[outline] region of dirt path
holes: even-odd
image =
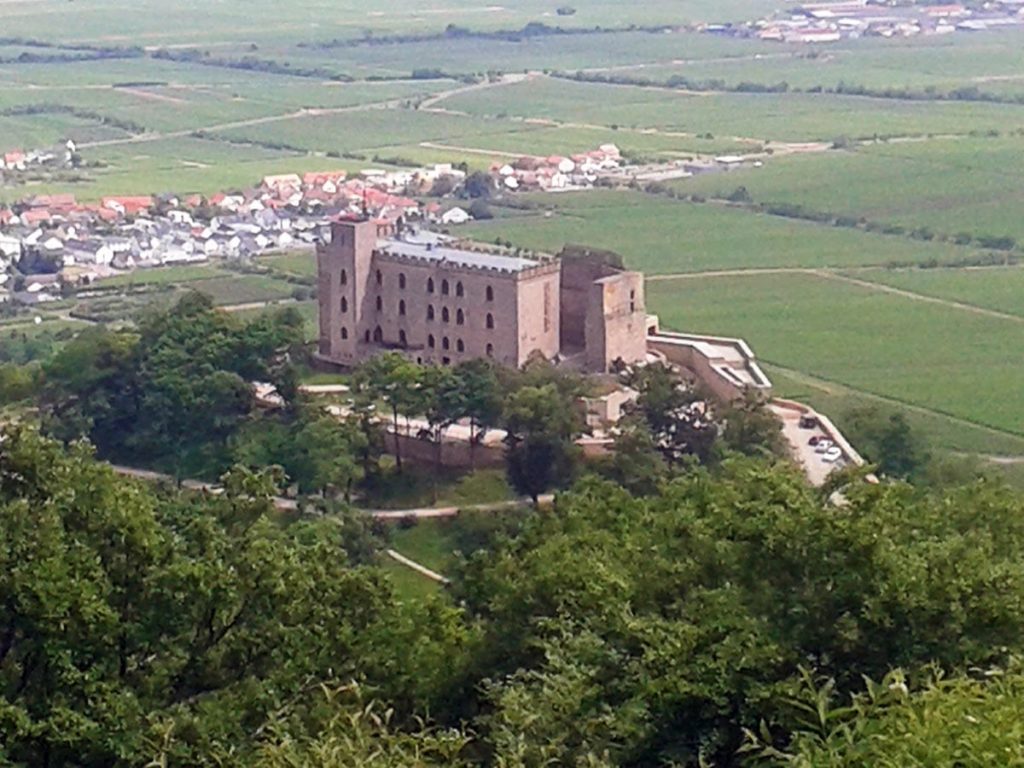
[[[1018,323],[1024,323],[1024,316],[1016,315],[953,300],[939,298],[848,276],[826,270],[815,270],[813,273],[823,278],[846,283],[912,300],[935,304],[975,314]]]
[[[450,89],[434,95],[426,99],[420,103],[420,110],[431,110],[434,105],[450,97],[465,93],[480,91],[515,84],[539,77],[538,73],[522,73],[520,74],[506,74],[495,80],[487,80],[481,83],[476,83]]]
[[[439,584],[446,585],[451,581],[446,577],[406,557],[393,549],[386,549],[385,553],[391,558],[402,565]]]

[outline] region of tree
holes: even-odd
[[[507,446],[506,457],[510,483],[520,492],[530,497],[537,506],[539,494],[556,485],[568,485],[572,480],[578,459],[578,450],[573,441],[582,432],[582,423],[574,403],[561,395],[555,385],[549,384],[541,387],[526,386],[513,393],[508,399],[504,414]]]
[[[434,471],[431,478],[435,503],[436,501],[436,480],[442,469],[443,438],[446,430],[466,414],[466,401],[460,378],[449,367],[429,366],[422,370],[420,380],[423,409],[434,450]]]
[[[488,430],[500,423],[502,412],[501,387],[495,366],[490,362],[481,358],[477,358],[457,365],[454,369],[464,401],[464,416],[470,419],[470,447],[471,467],[475,469],[475,455],[477,446],[481,443]]]
[[[931,675],[924,685],[910,690],[906,674],[896,670],[878,682],[868,680],[864,691],[854,695],[849,703],[839,701],[833,680],[819,681],[805,674],[794,694],[785,701],[785,709],[795,724],[791,743],[777,747],[768,728],[750,732],[743,752],[768,765],[789,764],[798,766],[957,765],[966,768],[986,768],[992,764],[1017,765],[1024,763],[1024,676],[1016,660],[1007,669],[991,668],[981,677],[958,676],[947,678]]]
[[[422,368],[399,353],[395,352],[386,352],[372,358],[360,367],[356,374],[356,385],[388,405],[391,411],[394,434],[394,444],[396,464],[399,472],[403,469],[399,438],[399,420],[401,415],[411,416],[421,411],[423,401],[421,390]]]
[[[743,741],[743,728],[756,729],[761,720],[787,728],[779,703],[806,667],[834,680],[839,697],[862,691],[863,676],[878,680],[895,667],[916,675],[929,668],[951,671],[994,664],[1023,649],[1024,618],[1016,608],[1024,598],[1024,524],[1019,496],[987,482],[931,497],[900,484],[848,486],[844,508],[831,507],[795,470],[746,457],[730,457],[712,471],[701,467],[664,485],[659,494],[639,499],[608,483],[589,479],[557,498],[553,512],[527,518],[518,536],[497,541],[495,552],[470,558],[454,574],[453,591],[485,632],[479,665],[488,680],[482,737],[504,757],[561,764],[657,765],[730,764]]]
[[[409,653],[380,643],[393,612],[386,583],[374,572],[350,566],[340,541],[342,530],[333,520],[306,521],[284,529],[274,517],[270,497],[277,481],[272,473],[235,471],[225,477],[223,496],[165,496],[116,475],[93,458],[87,445],[77,444],[68,450],[24,427],[0,434],[0,711],[0,757],[13,765],[110,765],[136,763],[158,733],[170,764],[210,766],[218,746],[230,745],[235,754],[248,752],[253,734],[284,708],[295,707],[319,681],[354,678],[366,669],[402,668]]]
[[[712,400],[700,394],[691,386],[684,384],[673,370],[664,364],[656,363],[635,369],[627,374],[626,382],[639,393],[637,406],[647,422],[656,446],[672,469],[687,456],[692,456],[705,463],[710,458],[719,432]]]
[[[463,193],[465,197],[476,199],[487,199],[491,197],[495,190],[495,182],[486,172],[480,171],[475,171],[467,177],[463,183]]]
[[[640,416],[632,415],[621,420],[618,425],[611,454],[601,466],[602,474],[636,495],[646,495],[656,493],[661,483],[668,478],[668,468],[663,456],[658,450],[647,424]]]
[[[908,479],[914,477],[923,470],[930,459],[919,438],[912,430],[904,415],[899,412],[884,412],[873,405],[849,411],[843,419],[843,425],[849,439],[868,460],[878,465],[879,471],[894,478]]]
[[[786,456],[786,444],[780,419],[753,393],[748,393],[742,400],[732,403],[724,409],[721,417],[724,424],[721,435],[722,441],[727,448],[749,455]]]

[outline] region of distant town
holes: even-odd
[[[881,0],[845,0],[841,2],[804,3],[785,14],[742,24],[705,25],[704,32],[788,43],[820,44],[871,36],[886,38],[912,37],[922,35],[943,35],[958,32],[976,32],[1024,26],[1024,0],[1002,0],[973,4],[905,4]]]

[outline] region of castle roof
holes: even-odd
[[[506,272],[520,272],[540,266],[541,262],[534,260],[494,253],[479,252],[446,246],[441,239],[431,237],[426,233],[418,237],[380,240],[376,246],[379,252],[395,257],[446,263],[459,267],[496,270]]]

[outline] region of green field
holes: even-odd
[[[944,269],[914,270],[874,270],[857,273],[856,277],[925,296],[969,305],[1012,315],[1024,317],[1024,268],[1009,267],[962,270]]]
[[[1020,375],[1017,359],[1010,351],[1024,344],[1024,323],[1014,319],[1003,319],[945,305],[920,301],[822,276],[788,274],[689,279],[649,283],[648,307],[659,315],[665,327],[746,338],[766,363],[858,391],[1024,437],[1024,388],[1018,386]]]
[[[455,95],[440,102],[439,106],[476,115],[509,115],[608,126],[650,127],[697,134],[787,141],[831,140],[837,137],[914,136],[942,133],[964,134],[974,131],[1024,129],[1024,106],[980,103],[922,102],[817,94],[750,94],[726,93],[694,95],[667,89],[598,84],[538,77],[525,82]]]
[[[845,214],[910,227],[927,227],[938,233],[1024,237],[1024,222],[1018,213],[1024,196],[1019,179],[1024,170],[1024,136],[1003,136],[996,138],[940,139],[928,142],[886,143],[862,147],[852,151],[821,153],[772,159],[759,168],[682,180],[673,184],[681,192],[726,196],[741,185],[746,187],[756,202],[793,202],[814,210]]]
[[[934,260],[950,261],[975,252],[951,244],[925,243],[914,240],[761,215],[716,204],[694,204],[639,193],[617,192],[589,192],[557,195],[558,208],[543,214],[505,218],[470,225],[457,230],[484,241],[508,240],[519,246],[556,253],[566,243],[590,244],[615,250],[625,257],[629,266],[652,274],[741,269],[840,267]]]

